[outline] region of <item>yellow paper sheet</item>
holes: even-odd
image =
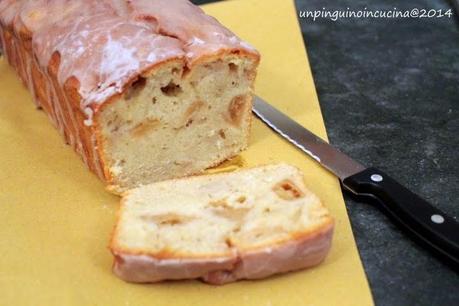
[[[339,186],[338,181],[301,152],[273,133],[258,120],[254,121],[250,147],[242,156],[246,166],[286,160],[305,171],[307,185],[322,199],[336,220],[336,229],[331,253],[320,267],[258,281],[244,281],[219,287],[210,286],[196,281],[170,282],[146,285],[127,284],[111,274],[112,257],[107,247],[114,221],[119,199],[105,191],[102,183],[88,171],[74,152],[63,141],[44,113],[35,109],[30,96],[4,61],[0,58],[0,306],[17,305],[111,305],[194,305],[205,306],[282,305],[372,305],[372,299],[355,244]],[[263,55],[257,83],[256,92],[311,130],[325,138],[326,134],[312,77],[292,0],[235,0],[205,6],[205,10],[254,45]]]

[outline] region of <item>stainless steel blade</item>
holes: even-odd
[[[299,148],[341,179],[342,180],[365,169],[365,167],[330,145],[326,142],[293,120],[275,108],[258,96],[254,96],[253,113],[275,131]]]

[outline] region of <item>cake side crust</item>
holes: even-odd
[[[97,113],[124,95],[133,80],[166,61],[180,58],[186,61],[187,69],[191,70],[210,57],[230,53],[250,57],[258,64],[259,53],[201,10],[185,0],[170,1],[166,9],[160,1],[133,2],[123,1],[98,1],[92,0],[76,1],[66,6],[59,0],[16,1],[5,0],[0,3],[1,44],[7,58],[31,93],[37,106],[43,109],[65,139],[82,158],[86,165],[102,179],[120,191],[127,186],[118,188],[103,148],[104,138],[97,123]],[[208,161],[208,166],[222,162],[223,158]],[[203,26],[207,31],[195,31]],[[188,18],[182,19],[185,11]],[[241,150],[247,145],[242,143]],[[238,153],[234,152],[229,157]]]

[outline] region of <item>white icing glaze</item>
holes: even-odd
[[[330,225],[315,235],[298,240],[292,240],[280,245],[246,252],[242,251],[239,254],[239,261],[232,271],[214,271],[204,276],[204,281],[215,284],[222,284],[235,281],[241,279],[258,279],[267,277],[271,275],[293,271],[310,267],[319,264],[325,257],[330,249],[333,230],[333,225]]]
[[[94,112],[93,111],[90,107],[86,107],[84,110],[85,115],[86,113],[87,119],[84,120],[84,125],[88,126],[92,126],[93,122],[92,120]]]
[[[231,257],[209,258],[175,258],[159,259],[152,256],[142,255],[124,254],[123,252],[113,251],[115,256],[114,273],[124,280],[132,282],[155,282],[168,279],[178,279],[201,278],[206,282],[214,284],[222,284],[242,279],[255,279],[264,278],[274,274],[282,273],[306,268],[319,264],[325,257],[330,249],[334,226],[330,224],[314,235],[297,240],[291,240],[285,243],[250,251],[239,251],[233,248]]]
[[[117,257],[113,269],[115,274],[128,281],[135,282],[154,282],[166,279],[198,278],[204,274],[212,271],[230,269],[234,266],[236,260],[234,255],[229,257],[222,257],[201,259],[183,258],[160,259],[145,255],[115,254]]]
[[[7,29],[17,37],[6,42],[2,29],[1,45],[8,45],[13,52],[8,53],[9,60],[18,71],[33,94],[34,89],[31,70],[32,58],[47,81],[41,85],[47,93],[48,115],[59,130],[82,156],[89,167],[96,170],[99,176],[103,177],[95,136],[89,138],[88,134],[80,130],[82,125],[92,129],[93,117],[103,103],[123,92],[130,82],[140,74],[165,61],[176,59],[191,67],[195,61],[218,52],[243,51],[255,58],[259,56],[257,52],[239,39],[210,16],[205,15],[203,11],[186,0],[168,0],[166,6],[164,0],[83,0],[79,1],[63,0],[0,0],[0,20],[1,28]],[[57,73],[58,88],[54,88],[48,68],[51,60]],[[80,111],[86,116],[81,123],[72,108],[75,99],[80,101]],[[17,44],[15,39],[31,46],[31,53]],[[76,91],[67,97],[67,93],[72,90]],[[92,159],[89,152],[93,152]]]
[[[24,1],[5,0],[1,0],[3,1],[0,1],[0,23],[3,25],[8,25],[12,23],[19,9],[23,4]]]

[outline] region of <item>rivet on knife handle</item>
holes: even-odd
[[[255,95],[253,107],[253,112],[265,123],[271,128],[338,177],[345,187],[364,200],[377,201],[380,208],[397,224],[417,241],[445,259],[454,269],[459,270],[459,223],[413,193],[379,170],[372,168],[367,169],[361,164],[329,144],[281,112],[259,97]]]
[[[459,223],[449,216],[403,186],[386,174],[375,168],[369,168],[361,172],[351,176],[343,180],[343,186],[350,190],[359,197],[375,200],[377,206],[409,234],[419,242],[426,246],[449,262],[454,268],[459,269]]]

